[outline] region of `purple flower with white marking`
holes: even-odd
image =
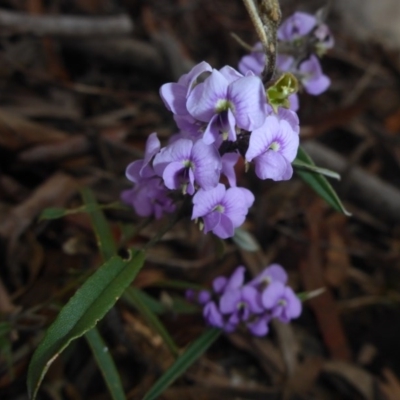
[[[139,182],[131,189],[123,191],[121,195],[121,198],[123,202],[133,207],[138,215],[142,217],[148,217],[153,216],[157,219],[160,219],[164,213],[171,213],[175,211],[176,207],[172,199],[168,195],[169,192],[163,184],[161,179],[157,177],[153,177]]]
[[[244,75],[249,71],[253,72],[256,76],[261,76],[262,73],[265,66],[266,56],[261,42],[257,42],[253,47],[253,49],[251,53],[242,57],[239,63],[238,68],[240,72]]]
[[[186,107],[186,101],[190,92],[196,84],[197,77],[206,72],[211,72],[212,70],[211,66],[206,62],[202,62],[193,67],[190,72],[181,76],[177,83],[167,83],[161,86],[160,91],[160,95],[166,107],[175,115],[186,116],[188,113]]]
[[[314,15],[302,12],[296,12],[284,21],[279,28],[277,34],[278,39],[284,41],[290,41],[298,39],[310,33],[314,28],[317,24],[317,20]]]
[[[330,80],[327,76],[323,74],[322,69],[320,63],[318,59],[315,55],[311,55],[310,58],[302,62],[299,67],[299,72],[301,75],[301,81],[304,87],[307,92],[312,95],[318,95],[322,93],[327,90],[330,85]]]
[[[150,134],[146,142],[145,152],[144,159],[135,161],[129,164],[126,170],[126,176],[131,182],[136,183],[140,182],[141,180],[149,178],[156,175],[152,167],[151,162],[154,156],[159,152],[160,148],[160,142],[157,136],[157,133],[153,132],[155,133]]]
[[[263,122],[265,118],[264,107],[266,101],[264,89],[260,78],[253,76],[238,77],[230,71],[226,70],[222,72],[214,69],[211,74],[204,82],[197,85],[192,91],[189,96],[186,104],[188,110],[192,117],[207,124],[203,137],[204,142],[208,144],[214,143],[222,133],[223,139],[227,139],[232,141],[236,141],[236,128],[243,129],[250,131],[260,126]]]
[[[162,177],[167,188],[172,190],[183,189],[183,193],[187,193],[193,195],[196,189],[195,184],[206,191],[213,188],[218,184],[221,168],[221,159],[218,152],[214,146],[205,144],[201,139],[194,142],[189,139],[179,139],[161,150],[156,156],[153,162],[153,166],[156,174]]]
[[[254,196],[248,189],[236,187],[226,189],[223,184],[218,184],[215,188],[208,190],[201,189],[193,196],[193,206],[192,219],[202,218],[204,225],[204,233],[211,231],[218,237],[225,239],[233,236],[235,228],[243,224],[249,209],[254,201]]]
[[[255,287],[247,285],[243,285],[244,279],[245,268],[241,266],[237,268],[228,282],[223,293],[220,298],[219,307],[220,312],[224,315],[230,314],[228,322],[233,325],[236,325],[241,322],[246,322],[252,314],[261,314],[264,310],[260,301],[260,295]]]
[[[256,286],[262,286],[264,287],[273,282],[280,282],[283,284],[287,284],[288,277],[286,272],[281,265],[277,264],[272,264],[267,267],[256,276],[249,284]]]
[[[167,109],[171,111],[174,115],[174,118],[179,128],[186,131],[196,134],[200,132],[201,126],[198,121],[189,114],[186,107],[187,98],[194,87],[198,84],[197,80],[202,74],[211,73],[212,69],[210,65],[205,62],[201,62],[192,68],[190,72],[181,76],[177,83],[168,83],[161,86],[160,91],[160,95]]]
[[[250,162],[254,161],[256,175],[261,179],[271,179],[277,181],[290,179],[293,173],[293,169],[291,163],[296,157],[299,144],[299,136],[292,128],[288,122],[284,120],[279,120],[276,116],[270,115],[266,119],[263,125],[259,128],[253,131],[250,137],[249,146],[245,156],[246,160]]]
[[[271,311],[271,316],[277,318],[284,323],[288,323],[292,319],[299,317],[301,313],[302,307],[301,302],[291,288],[278,281],[274,281],[267,286],[262,293],[261,298],[262,306]]]

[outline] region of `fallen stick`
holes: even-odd
[[[92,17],[57,15],[36,15],[0,9],[0,26],[2,31],[10,31],[13,33],[18,33],[31,34],[41,36],[45,35],[69,37],[90,36],[100,36],[127,35],[133,32],[133,24],[130,18],[126,15],[120,15],[104,17],[96,16]]]
[[[333,170],[341,174],[346,188],[346,197],[350,200],[360,205],[374,215],[380,217],[391,224],[400,223],[400,191],[394,187],[377,177],[370,174],[358,167],[350,167],[345,159],[337,153],[314,141],[308,141],[301,144],[318,166]]]

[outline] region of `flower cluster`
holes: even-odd
[[[235,168],[240,156],[244,159],[245,166],[253,165],[258,179],[289,180],[293,173],[292,163],[296,156],[299,144],[299,122],[296,112],[296,96],[281,78],[267,92],[260,77],[265,61],[265,56],[257,51],[243,58],[239,66],[240,72],[229,66],[217,70],[204,61],[198,64],[176,82],[164,84],[160,90],[160,95],[167,109],[171,112],[180,131],[172,136],[168,144],[162,147],[156,133],[152,133],[147,140],[144,159],[133,162],[127,167],[126,176],[134,184],[133,188],[122,193],[122,200],[133,207],[138,215],[159,218],[165,213],[171,213],[176,209],[177,203],[183,196],[190,197],[192,208],[191,219],[199,222],[205,233],[210,231],[223,239],[232,237],[236,228],[243,223],[255,198],[249,190],[237,186]],[[328,28],[314,17],[304,13],[297,13],[282,24],[278,33],[279,41],[288,43],[295,49],[303,49],[305,44],[312,42],[312,49],[329,48],[333,43]],[[288,83],[295,75],[309,93],[318,94],[327,88],[330,80],[323,74],[317,57],[309,53],[299,61],[299,55],[279,54],[277,67],[282,71],[291,71]],[[274,87],[278,103],[268,95]]]
[[[271,319],[276,318],[283,322],[287,323],[301,314],[302,306],[301,301],[287,284],[287,275],[284,269],[278,264],[272,264],[261,272],[256,278],[245,284],[245,268],[241,265],[235,270],[229,279],[222,276],[215,278],[212,285],[212,291],[203,290],[198,292],[189,289],[186,294],[187,299],[203,306],[203,316],[209,325],[220,328],[227,332],[233,332],[240,326],[247,328],[255,336],[265,336],[269,330],[268,326]]]
[[[193,208],[191,219],[200,220],[206,234],[210,231],[222,238],[232,237],[235,229],[241,225],[254,201],[254,197],[250,190],[236,186],[235,166],[240,156],[244,157],[246,163],[254,163],[256,175],[261,179],[286,180],[291,178],[293,171],[291,163],[296,156],[299,143],[299,121],[295,112],[281,108],[276,114],[267,101],[261,78],[250,72],[244,75],[229,66],[214,70],[207,62],[202,62],[174,83],[167,83],[161,87],[160,94],[165,105],[173,114],[180,132],[172,136],[167,146],[162,147],[156,133],[152,133],[147,140],[144,159],[133,162],[127,168],[126,175],[135,187],[122,193],[123,201],[133,206],[138,215],[160,217],[175,210],[176,203],[171,196],[175,192],[191,197]]]
[[[329,49],[333,47],[334,41],[330,31],[326,24],[320,22],[316,16],[302,12],[296,12],[282,23],[278,30],[277,36],[279,41],[278,47],[277,64],[277,69],[282,72],[289,72],[296,76],[299,81],[306,92],[312,95],[318,95],[324,92],[330,86],[330,81],[328,77],[323,74],[319,60],[317,56],[321,56]],[[257,43],[254,47],[252,53],[243,57],[240,61],[238,70],[245,74],[250,70],[257,75],[261,75],[265,65],[265,55],[263,51],[261,43]],[[298,100],[296,95],[292,95],[291,102],[291,109],[297,110],[298,106]]]

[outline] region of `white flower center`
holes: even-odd
[[[230,110],[229,109],[234,112],[234,106],[229,100],[225,99],[221,99],[217,101],[215,108],[216,113],[219,113]]]
[[[225,209],[223,205],[220,204],[218,205],[214,208],[214,212],[215,211],[222,213],[223,213]]]
[[[275,152],[279,151],[279,150],[281,146],[278,142],[272,142],[269,147],[269,149],[275,151]]]

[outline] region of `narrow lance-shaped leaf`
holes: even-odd
[[[313,172],[309,172],[302,170],[296,170],[297,174],[320,196],[330,205],[336,210],[343,213],[348,216],[352,215],[344,207],[341,201],[335,191],[325,177],[317,173]],[[306,164],[313,166],[315,165],[311,158],[308,155],[300,146],[296,159]]]
[[[99,208],[99,206],[92,191],[85,187],[82,191],[82,195],[84,202],[86,206],[93,209],[89,213],[91,220],[97,238],[99,249],[105,262],[107,260],[111,257],[116,254],[117,250],[115,244],[109,225],[103,213]]]
[[[143,400],[151,400],[155,399],[177,379],[182,374],[212,345],[220,335],[221,331],[213,328],[208,330],[187,348],[187,349],[158,380],[144,397]]]
[[[126,399],[121,380],[107,346],[97,329],[98,328],[93,328],[84,335],[90,347],[102,374],[113,400],[124,400]]]
[[[114,209],[126,209],[126,207],[122,205],[118,202],[114,202],[109,204],[101,205],[96,204],[86,205],[71,209],[54,207],[50,207],[45,209],[40,215],[39,220],[47,220],[58,219],[68,215],[76,214],[81,213],[88,213],[93,212],[97,210]]]
[[[50,365],[69,344],[73,340],[83,335],[95,326],[98,321],[108,312],[135,277],[142,266],[144,261],[144,252],[135,252],[129,260],[123,260],[117,256],[112,257],[104,264],[88,279],[63,308],[47,331],[43,340],[34,353],[28,369],[28,391],[30,398],[35,398],[40,384]]]

